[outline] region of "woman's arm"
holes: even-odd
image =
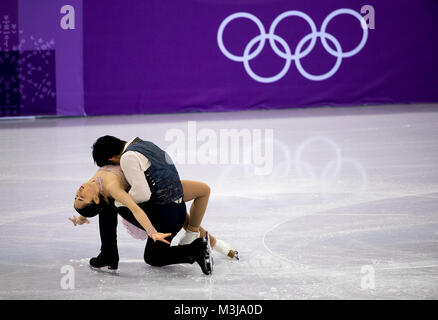
[[[138,206],[132,198],[126,191],[121,188],[120,183],[110,183],[106,185],[108,192],[113,199],[121,203],[129,209],[133,214],[135,218],[148,234],[154,241],[158,240],[170,244],[165,238],[171,235],[171,233],[161,233],[156,231],[151,222],[144,211]]]
[[[145,230],[152,228],[153,226],[149,219],[143,210],[136,204],[132,198],[126,191],[119,187],[119,188],[113,186],[109,187],[109,192],[111,197],[125,206],[131,211],[136,219]]]

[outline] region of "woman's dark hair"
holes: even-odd
[[[111,164],[109,161],[110,158],[121,154],[126,143],[127,142],[112,136],[107,135],[99,138],[95,142],[92,147],[92,155],[95,163],[100,167]]]
[[[80,209],[76,208],[75,209],[80,215],[87,218],[91,218],[97,215],[101,212],[101,205],[97,204],[93,201],[93,202],[88,205],[87,205]]]
[[[100,194],[99,196],[100,200],[98,205],[97,203],[93,201],[89,204],[85,206],[80,209],[76,208],[75,209],[79,214],[87,218],[91,218],[112,208],[114,208],[114,200],[110,200],[108,204]]]

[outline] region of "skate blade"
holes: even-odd
[[[238,262],[240,260],[239,253],[240,252],[236,251],[235,252],[233,259],[237,260]]]
[[[204,262],[205,270],[207,271],[206,275],[211,275],[213,272],[213,258],[210,254],[205,260]]]
[[[214,263],[213,258],[211,255],[208,261],[208,265],[209,271],[210,269],[209,275],[212,275],[213,273],[213,269]]]
[[[107,274],[117,276],[119,275],[118,269],[111,269],[108,267],[96,268],[98,267],[89,266],[91,270],[92,270],[99,273]]]
[[[205,240],[207,243],[207,257],[205,261],[207,272],[208,270],[208,275],[211,275],[213,272],[213,267],[214,263],[213,261],[212,250],[210,245],[209,236],[208,232],[206,232]]]
[[[240,259],[239,254],[240,253],[236,250],[233,249],[229,251],[228,255],[227,255],[230,259],[239,261]]]

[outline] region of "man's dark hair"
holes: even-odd
[[[126,143],[127,142],[112,136],[107,135],[99,138],[95,142],[92,147],[92,155],[95,163],[100,167],[111,164],[109,161],[110,158],[121,154]]]

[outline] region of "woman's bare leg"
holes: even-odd
[[[194,232],[200,232],[200,226],[206,210],[210,194],[210,187],[206,184],[202,182],[186,180],[181,180],[183,188],[184,196],[183,200],[186,202],[193,200],[193,202],[190,208],[190,216],[189,221],[187,226],[187,230]]]
[[[193,232],[199,232],[201,237],[205,237],[206,231],[200,226],[206,210],[210,194],[210,187],[206,184],[201,182],[185,180],[181,180],[183,188],[184,196],[183,200],[186,202],[189,201],[194,200],[190,209],[190,215],[186,214],[186,219],[184,225],[185,230]],[[211,247],[229,257],[239,260],[238,252],[230,247],[226,242],[217,239],[209,233],[210,243]],[[217,242],[219,244],[216,246],[215,246]]]

